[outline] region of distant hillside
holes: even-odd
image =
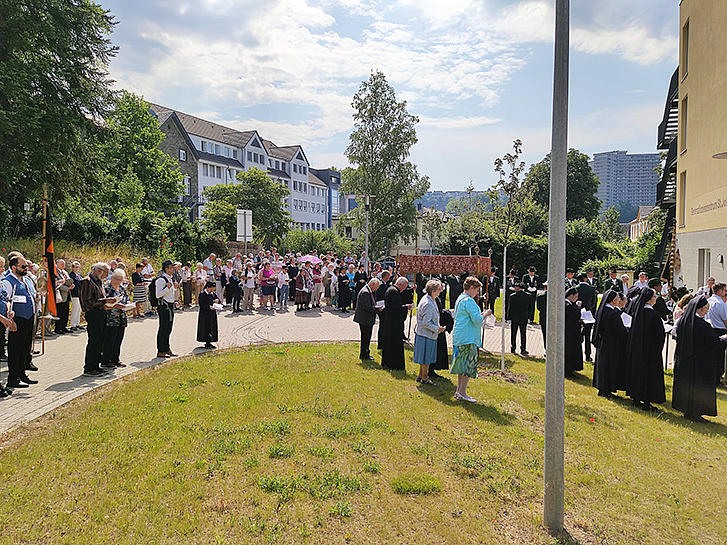
[[[420,204],[424,207],[433,208],[438,210],[445,211],[448,202],[452,200],[466,197],[467,193],[466,191],[428,191],[421,199],[416,202],[417,205]],[[487,192],[481,191],[476,191],[475,193],[479,198],[479,199],[484,201],[488,200]]]

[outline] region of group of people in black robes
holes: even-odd
[[[624,391],[634,405],[648,411],[654,409],[652,404],[666,402],[664,375],[663,349],[667,332],[659,305],[659,293],[649,286],[629,290],[627,295],[610,289],[604,294],[597,312],[592,341],[596,349],[596,360],[594,365],[593,386],[598,389],[598,396],[611,397],[618,391]],[[672,406],[683,413],[689,420],[704,421],[702,415],[717,416],[716,392],[727,348],[727,336],[721,337],[704,318],[709,308],[709,301],[702,295],[695,295],[675,324],[676,342]],[[630,328],[624,322],[623,313],[631,317]],[[568,311],[566,317],[566,336],[568,336]],[[566,355],[566,368],[570,365]]]

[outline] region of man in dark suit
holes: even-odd
[[[487,287],[488,297],[488,307],[492,312],[494,314],[496,299],[500,297],[501,282],[498,276],[496,275],[497,271],[497,267],[492,267],[490,276],[488,279]]]
[[[581,302],[581,310],[586,310],[591,312],[595,317],[595,312],[597,308],[597,294],[595,286],[589,282],[587,274],[579,274],[578,296],[577,300]],[[586,361],[592,362],[591,353],[591,335],[593,324],[586,324],[584,323],[582,327],[581,342],[585,344],[585,351]]]
[[[359,290],[354,317],[354,322],[358,323],[361,335],[360,350],[360,360],[370,361],[374,360],[370,353],[370,343],[372,334],[372,330],[378,313],[375,300],[375,292],[382,283],[376,278],[372,278],[364,287]]]
[[[577,287],[579,282],[574,276],[575,270],[571,268],[566,269],[565,290],[566,290],[572,287]]]
[[[620,294],[623,294],[623,284],[622,280],[618,277],[616,267],[611,267],[609,277],[605,280],[604,285],[604,292],[610,289]]]
[[[546,281],[542,283],[544,291],[537,295],[536,303],[539,314],[539,323],[540,325],[544,348],[547,348],[546,341],[547,319],[547,286],[548,282]]]
[[[586,272],[586,282],[590,285],[598,292],[598,288],[599,288],[597,280],[594,275],[595,275],[594,269],[592,268],[588,268]]]
[[[514,293],[515,289],[515,285],[519,283],[516,275],[516,271],[513,267],[509,273],[506,279],[504,287],[504,304],[503,313],[505,317],[505,320],[510,320],[509,310],[510,308],[509,302],[510,298]]]
[[[534,323],[535,303],[538,289],[540,288],[540,283],[538,275],[537,277],[535,267],[530,267],[527,274],[523,276],[522,283],[527,294],[530,298],[530,304],[528,317],[530,322]]]
[[[521,354],[525,356],[529,355],[526,349],[527,326],[532,298],[523,289],[523,285],[519,283],[515,285],[514,292],[510,297],[511,343],[511,352],[516,354],[516,344],[518,330],[520,333],[520,340]]]

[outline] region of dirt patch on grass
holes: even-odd
[[[564,532],[558,536],[552,536],[542,524],[532,523],[535,519],[542,520],[542,513],[543,507],[541,502],[535,502],[530,504],[512,504],[502,509],[499,513],[495,525],[502,535],[504,544],[521,544],[544,545],[548,544],[569,545],[608,545],[608,540],[604,537],[599,537],[590,531],[590,523],[571,517],[566,514],[564,524]]]
[[[515,384],[519,384],[526,383],[529,378],[525,375],[516,373],[509,371],[504,371],[486,368],[480,368],[478,371],[479,378],[492,379],[496,379]]]

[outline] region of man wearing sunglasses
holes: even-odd
[[[12,312],[16,330],[9,332],[7,345],[9,374],[8,375],[7,388],[27,388],[29,384],[37,384],[38,381],[29,378],[26,373],[26,369],[30,368],[31,360],[35,310],[35,293],[24,280],[28,270],[28,263],[22,255],[13,255],[9,261],[10,270],[2,282],[5,292],[9,294],[8,301]]]

